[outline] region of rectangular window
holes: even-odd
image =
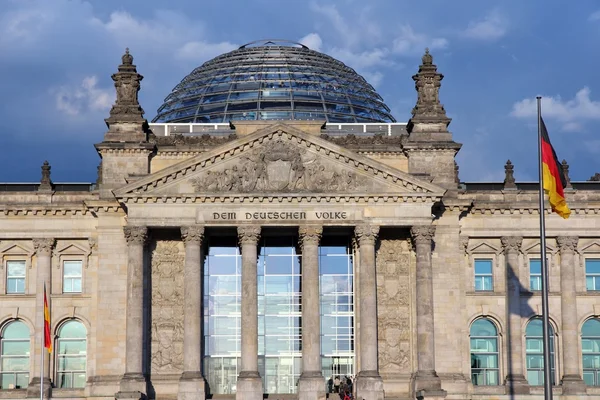
[[[530,278],[530,291],[541,291],[542,289],[541,259],[531,259],[529,264]]]
[[[63,261],[63,293],[82,293],[82,261]]]
[[[587,291],[600,291],[600,259],[585,259],[586,275],[586,287]]]
[[[7,270],[6,293],[9,294],[25,294],[26,261],[7,261]]]
[[[474,267],[475,269],[475,291],[493,291],[492,261],[491,259],[476,259]]]

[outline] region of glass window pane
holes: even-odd
[[[86,330],[84,325],[78,321],[72,320],[67,322],[60,328],[59,335],[62,338],[81,338],[86,339]]]
[[[64,271],[64,276],[67,277],[81,277],[82,273],[82,262],[80,261],[64,261],[63,265]]]
[[[15,321],[8,324],[4,330],[2,335],[3,339],[25,339],[29,340],[29,330],[27,326],[23,322],[19,321]]]
[[[492,274],[492,260],[490,259],[476,259],[475,262],[475,273],[479,275],[480,274]]]

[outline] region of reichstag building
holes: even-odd
[[[455,156],[461,147],[448,129],[450,122],[439,96],[443,77],[427,50],[415,70],[415,104],[408,122],[397,122],[383,100],[363,77],[336,59],[292,42],[260,41],[216,57],[192,71],[168,95],[150,123],[137,99],[142,79],[128,50],[113,77],[117,95],[101,142],[94,144],[100,158],[96,183],[54,183],[48,163],[42,165],[40,183],[0,184],[0,399],[39,398],[41,389],[47,397],[70,399],[278,399],[321,400],[349,390],[359,400],[456,399],[540,399],[543,392],[540,247],[537,184],[515,182],[512,163],[507,162],[504,182],[474,183],[460,181]],[[554,394],[559,400],[600,398],[600,183],[568,181],[566,196],[573,213],[567,221],[549,212],[546,220]],[[53,353],[44,350],[44,283],[47,288]]]

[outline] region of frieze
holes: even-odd
[[[183,334],[184,330],[183,289],[184,283],[183,278],[184,258],[182,242],[171,240],[157,240],[152,253],[151,269],[152,273],[152,291],[151,300],[152,310],[151,367],[153,373],[181,373],[183,369]]]
[[[237,221],[241,222],[248,221],[265,221],[269,222],[276,221],[302,221],[306,220],[325,221],[337,220],[341,221],[357,219],[354,212],[344,211],[306,211],[284,210],[265,210],[264,207],[262,211],[220,211],[218,212],[204,211],[200,213],[202,221],[211,221],[215,222],[224,221]]]
[[[333,168],[321,160],[313,153],[278,139],[265,144],[263,148],[254,150],[248,155],[243,155],[240,161],[228,167],[218,170],[210,170],[205,172],[199,177],[192,180],[192,185],[197,192],[231,192],[246,193],[271,191],[300,193],[305,192],[346,191],[365,191],[369,186],[368,179],[348,169]]]
[[[198,136],[186,136],[179,134],[164,136],[156,136],[155,134],[151,133],[148,138],[149,143],[161,146],[183,146],[187,145],[216,146],[232,141],[238,138],[237,134],[232,134],[225,136],[215,136],[207,134],[203,134]]]
[[[389,147],[394,145],[401,147],[408,135],[389,136],[379,133],[372,136],[357,136],[353,134],[339,136],[335,136],[324,134],[320,135],[321,138],[341,146],[354,148],[357,147],[369,147],[375,145],[381,145],[386,147],[381,150],[389,151]]]

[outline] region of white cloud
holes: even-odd
[[[353,68],[360,70],[364,70],[375,67],[387,66],[387,67],[395,65],[394,61],[389,56],[389,51],[385,48],[377,48],[360,52],[354,52],[345,48],[331,48],[327,53],[331,56],[342,61]]]
[[[219,55],[234,50],[240,46],[229,42],[210,43],[205,41],[186,42],[182,47],[177,50],[177,56],[182,59],[200,62],[209,59],[211,59]]]
[[[552,118],[562,123],[562,129],[566,131],[581,131],[582,127],[581,122],[587,120],[600,120],[600,101],[595,101],[590,98],[591,91],[587,86],[578,91],[573,99],[564,101],[560,96],[550,96],[542,98],[542,110],[544,118]],[[529,98],[516,102],[513,106],[511,113],[512,117],[523,118],[534,118],[537,114],[537,102],[535,98]]]
[[[400,34],[393,40],[392,49],[395,53],[405,55],[412,55],[422,53],[426,47],[428,47],[433,50],[446,48],[448,45],[448,40],[444,38],[431,38],[424,34],[416,33],[410,25],[403,25],[400,29]]]
[[[465,37],[476,40],[491,41],[496,40],[502,37],[507,33],[508,25],[507,19],[497,10],[493,10],[482,19],[477,21],[473,21],[469,23],[467,29],[462,33]]]
[[[96,76],[88,76],[83,79],[79,85],[73,86],[61,86],[53,91],[56,107],[56,109],[70,116],[78,116],[90,112],[105,111],[109,109],[114,102],[115,94],[113,88],[98,88],[98,80]]]
[[[316,51],[320,51],[323,43],[321,38],[319,34],[317,33],[310,33],[299,40],[299,43],[303,44],[311,49]]]
[[[311,2],[310,7],[311,11],[322,15],[328,19],[332,26],[346,46],[351,47],[358,45],[361,39],[360,34],[360,29],[356,29],[346,22],[345,18],[340,13],[335,5],[320,5],[315,2]]]
[[[596,11],[589,16],[588,20],[593,22],[594,21],[600,21],[600,10]]]

